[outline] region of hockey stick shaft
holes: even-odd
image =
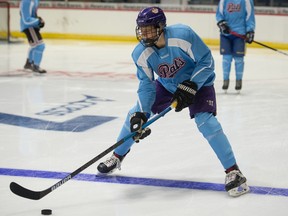
[[[34,200],[38,200],[42,198],[68,181],[87,168],[119,146],[129,139],[135,136],[137,132],[132,132],[126,136],[104,151],[80,167],[76,170],[65,177],[50,187],[42,191],[33,191],[22,186],[14,182],[10,182],[10,189],[13,193],[17,195],[25,198]],[[168,107],[157,115],[152,118],[146,123],[142,127],[143,129],[147,127],[163,116],[177,106],[175,102]]]
[[[264,47],[272,50],[285,55],[288,56],[288,53],[283,52],[277,49],[264,44],[257,41],[253,40],[253,42]],[[232,31],[230,31],[230,35],[231,34],[235,36],[239,37],[243,39],[246,39],[246,36],[244,35],[242,35]]]

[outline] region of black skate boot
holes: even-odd
[[[224,80],[223,83],[222,89],[226,91],[227,91],[227,90],[229,86],[229,80]]]
[[[27,59],[25,64],[24,67],[25,70],[31,70],[32,72],[33,68],[33,63],[30,62],[29,59]]]
[[[236,83],[235,90],[240,91],[242,88],[242,80],[236,80]]]
[[[115,153],[113,153],[111,157],[107,158],[108,159],[104,162],[102,162],[98,165],[97,169],[99,173],[103,175],[110,174],[116,170],[117,169],[121,170],[121,163],[127,154],[127,153],[123,156],[118,155]]]
[[[42,74],[46,73],[46,70],[40,68],[38,65],[32,64],[32,71],[38,73]]]
[[[230,196],[235,197],[242,195],[249,192],[250,190],[250,189],[246,182],[247,182],[246,178],[244,176],[240,171],[236,169],[231,171],[226,174],[225,183],[225,189],[228,193]]]

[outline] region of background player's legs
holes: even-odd
[[[37,45],[32,47],[30,51],[32,60],[34,64],[35,65],[39,67],[42,59],[44,48],[45,50],[45,45],[42,41],[42,43],[38,44]]]
[[[244,57],[240,57],[234,56],[235,67],[236,75],[236,80],[242,80],[243,76],[244,66]]]
[[[45,47],[45,45],[42,39],[42,37],[40,33],[38,28],[27,28],[29,29],[25,29],[24,32],[25,33],[29,43],[30,48],[29,49],[28,55],[25,66],[23,67],[26,69],[30,69],[35,72],[42,73],[46,73],[46,71],[40,68],[40,65]]]
[[[229,86],[229,79],[231,67],[232,57],[232,42],[229,36],[220,35],[220,54],[223,55],[222,61],[223,79],[223,84],[222,88],[223,90],[227,90]]]
[[[237,90],[241,90],[242,86],[242,81],[244,70],[244,58],[246,45],[245,41],[241,38],[236,37],[233,41],[233,56],[235,63],[236,81],[235,89]]]
[[[30,63],[33,63],[32,56],[32,48],[30,45],[28,52],[28,59]]]
[[[229,80],[231,68],[232,58],[233,60],[232,55],[223,55],[222,65],[223,71],[223,85],[222,89],[224,90],[228,89],[229,85]]]
[[[241,90],[242,88],[242,81],[244,69],[244,57],[234,57],[235,64],[236,78],[236,82],[235,89],[237,90]]]
[[[33,69],[32,64],[33,64],[32,57],[31,47],[30,46],[28,52],[26,62],[24,66],[24,69],[31,70]]]

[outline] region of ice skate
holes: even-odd
[[[48,72],[45,70],[40,68],[38,65],[32,64],[32,71],[37,73],[42,74]]]
[[[29,59],[27,59],[25,65],[24,66],[24,70],[31,70],[32,72],[33,68],[33,63],[29,62]]]
[[[230,196],[235,197],[242,195],[249,192],[250,190],[250,189],[246,182],[248,182],[247,181],[243,174],[238,170],[233,170],[226,174],[225,183],[225,189],[228,193]]]
[[[113,173],[116,169],[117,169],[121,170],[121,163],[123,160],[125,156],[120,156],[113,153],[111,157],[107,158],[108,159],[104,162],[102,162],[98,165],[97,169],[99,173],[100,174],[104,175]]]
[[[225,80],[224,79],[222,88],[225,92],[226,93],[229,87],[229,80]]]
[[[239,94],[240,92],[240,91],[242,88],[242,80],[236,80],[236,83],[235,90],[237,90]]]

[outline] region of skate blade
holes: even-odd
[[[33,71],[32,71],[34,76],[43,76],[47,74],[45,73],[41,73]]]
[[[24,68],[23,67],[23,72],[33,72],[32,69]]]
[[[245,183],[244,183],[238,187],[232,189],[228,191],[228,194],[233,197],[237,197],[242,195],[248,193],[250,190],[249,186]]]
[[[110,174],[111,174],[111,172],[109,173],[102,173],[98,171],[96,172],[96,176],[102,177],[107,176]]]
[[[112,170],[112,171],[105,173],[103,173],[99,171],[97,171],[96,176],[102,177],[109,176],[115,172],[117,170]]]
[[[117,167],[106,173],[103,173],[98,170],[97,171],[96,176],[106,176],[111,174],[118,170],[120,171],[121,170],[121,166],[119,167]]]

